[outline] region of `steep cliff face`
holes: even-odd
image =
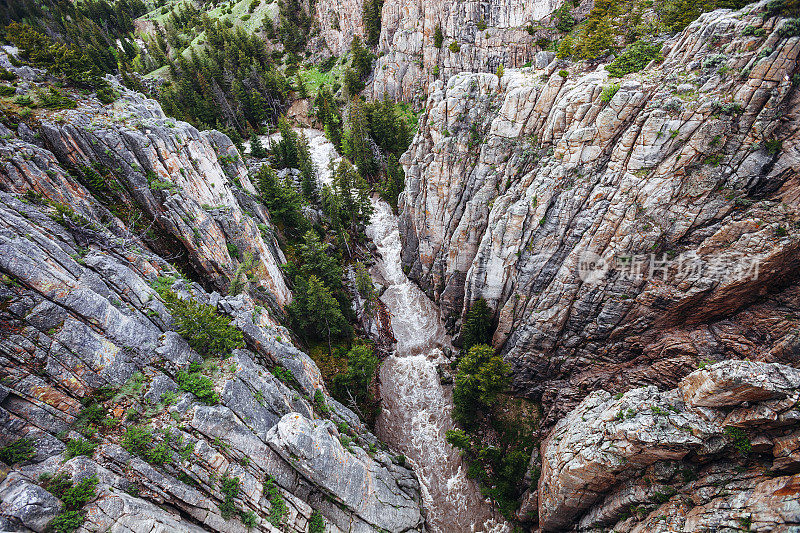
[[[653,386],[636,389],[614,397],[604,391],[594,392],[556,426],[542,445],[542,469],[537,492],[530,497],[535,502],[538,496],[539,525],[546,531],[570,528],[581,531],[609,530],[618,531],[787,531],[800,524],[800,478],[795,473],[800,463],[797,401],[800,397],[800,370],[783,365],[728,360],[690,374],[675,389],[661,393]]]
[[[545,17],[562,4],[561,0],[492,0],[488,2],[456,2],[420,0],[404,0],[397,2],[384,2],[381,19],[381,30],[372,80],[367,92],[379,100],[386,95],[395,100],[422,102],[427,97],[429,85],[437,79],[446,80],[456,74],[464,72],[495,72],[501,64],[506,68],[520,67],[533,59],[535,39],[526,30],[528,25]],[[346,0],[342,2],[323,0],[316,3],[316,13],[321,35],[333,55],[344,55],[348,50],[354,36],[364,37],[363,0]],[[441,30],[443,41],[438,47],[435,41],[436,27]]]
[[[321,37],[332,54],[336,56],[340,56],[348,52],[353,38],[357,36],[363,38],[365,33],[364,29],[363,14],[364,4],[363,0],[321,0],[315,3],[316,15]]]
[[[61,111],[37,110],[13,131],[0,125],[0,423],[4,465],[0,488],[0,530],[41,531],[57,514],[75,509],[75,503],[47,483],[63,473],[75,482],[97,476],[96,495],[78,511],[86,517],[85,529],[147,532],[157,530],[204,531],[308,531],[310,519],[322,520],[331,531],[417,531],[423,528],[418,481],[412,471],[397,462],[351,411],[328,396],[315,362],[291,344],[291,334],[272,317],[289,296],[277,265],[281,258],[266,211],[248,195],[253,190],[238,152],[227,137],[166,119],[157,104],[125,90],[114,104],[103,106],[91,97],[75,94],[77,108]],[[211,343],[225,332],[204,329],[209,313],[226,319],[243,340],[228,358],[215,352],[205,359],[178,332],[176,308],[170,297],[204,306],[205,319],[195,318],[189,335],[203,333]],[[249,290],[236,296],[221,296],[214,288],[227,289],[246,253],[254,256],[246,277]],[[37,82],[19,68],[15,70],[30,88]],[[85,437],[94,447],[74,453]],[[176,270],[172,261],[197,280],[191,281]],[[31,454],[8,451],[29,445]]]
[[[2,147],[1,186],[4,191],[22,193],[30,189],[69,206],[76,205],[76,212],[94,221],[103,223],[114,215],[121,218],[119,227],[129,229],[129,238],[142,237],[194,274],[216,288],[226,290],[237,268],[249,253],[253,258],[254,281],[272,301],[282,307],[291,297],[278,266],[285,261],[273,235],[258,228],[270,224],[268,213],[250,197],[256,192],[236,148],[227,137],[215,131],[200,132],[189,124],[167,118],[156,102],[118,86],[123,95],[113,105],[104,106],[94,99],[85,99],[78,108],[59,111],[40,110],[31,115],[41,126],[35,133],[23,125],[20,138],[6,139]],[[108,200],[109,208],[89,208],[90,189]]]
[[[489,2],[451,2],[412,0],[384,3],[378,61],[375,66],[372,96],[380,99],[385,93],[397,100],[422,100],[428,95],[428,85],[438,79],[446,80],[460,72],[495,72],[500,64],[508,68],[519,67],[533,59],[533,38],[525,29],[528,24],[544,17],[561,4],[558,0],[521,1],[517,0],[493,0]],[[435,36],[437,26],[441,29],[443,40],[440,46],[436,47]]]
[[[800,40],[789,30],[790,20],[762,16],[763,2],[736,12],[722,10],[705,14],[663,47],[664,60],[615,83],[604,69],[559,62],[540,52],[534,67],[508,72],[501,80],[490,74],[459,75],[433,86],[419,132],[402,160],[408,174],[401,216],[405,267],[441,305],[452,326],[475,299],[485,298],[497,315],[494,342],[513,366],[515,383],[521,393],[544,400],[548,423],[553,423],[592,389],[623,390],[648,383],[670,388],[702,361],[741,358],[792,363],[798,351],[797,324],[800,290],[796,282],[798,199],[797,62]],[[604,267],[587,276],[580,268],[589,265]]]

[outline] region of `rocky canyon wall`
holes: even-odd
[[[495,72],[501,64],[506,68],[520,67],[533,59],[535,39],[525,30],[528,25],[545,17],[561,5],[561,0],[501,0],[454,2],[435,0],[403,0],[395,2],[383,2],[380,39],[377,49],[378,58],[374,66],[373,77],[367,91],[374,98],[382,98],[385,94],[396,100],[423,102],[428,94],[428,86],[437,79],[446,80],[456,74],[464,72]],[[323,0],[315,4],[320,32],[332,53],[337,56],[346,53],[354,36],[364,37],[363,0],[348,0],[341,2]],[[437,48],[434,38],[437,27],[441,29],[443,41]]]
[[[187,124],[166,118],[156,102],[116,85],[121,97],[105,106],[93,97],[74,92],[75,109],[40,109],[5,118],[0,130],[0,447],[3,451],[0,480],[0,530],[41,532],[52,519],[70,512],[85,516],[84,531],[209,531],[244,532],[252,529],[306,533],[312,520],[326,524],[326,531],[419,531],[424,528],[419,485],[414,473],[371,434],[354,413],[328,396],[316,363],[292,344],[292,334],[276,320],[290,295],[278,266],[283,261],[268,214],[257,200],[240,155],[227,137],[215,131],[199,132]],[[96,492],[79,511],[47,483],[61,475],[74,481],[96,479]],[[233,329],[243,341],[230,353],[200,354],[202,343],[216,342]],[[19,76],[18,86],[28,91],[44,84],[44,74],[29,68],[15,68],[6,59],[4,67]],[[176,308],[194,321],[179,335]],[[250,290],[224,296],[236,280]],[[230,320],[229,326],[208,326],[213,317]],[[167,302],[169,297],[185,303],[188,309]]]
[[[797,400],[800,396],[800,370],[783,365],[731,360],[691,373],[674,389],[661,392],[653,386],[639,388],[614,396],[602,390],[591,393],[576,409],[558,423],[542,445],[542,468],[537,490],[529,495],[524,506],[537,509],[539,525],[544,531],[572,530],[577,531],[659,532],[690,531],[790,531],[800,523],[800,478],[796,473],[800,464]]]
[[[789,30],[789,19],[763,16],[764,2],[736,11],[721,10],[705,14],[663,46],[664,59],[620,80],[612,80],[601,64],[596,68],[562,62],[540,52],[533,67],[507,71],[501,80],[491,74],[464,74],[433,84],[418,134],[403,159],[407,186],[401,203],[404,267],[440,305],[453,327],[472,302],[484,297],[497,316],[494,344],[512,365],[517,391],[544,402],[546,424],[553,424],[592,389],[622,390],[642,384],[670,388],[701,362],[743,357],[794,364],[800,346],[797,334],[800,288],[797,283],[798,237],[798,66],[800,39]],[[581,275],[580,266],[588,263],[605,267],[590,277]]]

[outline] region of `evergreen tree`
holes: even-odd
[[[353,404],[349,400],[362,404],[374,401],[370,389],[370,385],[380,362],[369,345],[359,344],[351,348],[346,355],[347,361],[347,371],[334,377],[333,385],[334,393],[341,401]]]
[[[283,116],[279,121],[280,140],[272,150],[275,157],[275,163],[278,168],[293,168],[301,171],[301,185],[303,194],[308,201],[317,202],[318,186],[315,166],[311,157],[307,138],[303,135],[293,131],[287,119]]]
[[[297,246],[297,252],[299,263],[299,273],[307,278],[314,275],[320,279],[329,287],[336,289],[341,288],[342,278],[342,270],[337,257],[333,252],[328,245],[321,241],[319,237],[315,231],[310,230],[305,233],[303,242]]]
[[[262,144],[258,135],[254,132],[251,136],[250,143],[250,153],[252,157],[262,159],[267,157],[267,153]]]
[[[474,346],[480,344],[490,344],[492,333],[492,314],[485,300],[481,297],[469,309],[466,314],[461,332],[462,351],[467,352]]]
[[[373,47],[378,44],[380,35],[383,0],[365,0],[363,7],[363,11],[362,18],[366,33],[366,44]]]
[[[556,55],[558,59],[566,59],[571,57],[573,53],[573,40],[571,36],[567,35],[559,43]]]
[[[327,340],[329,355],[332,355],[332,339],[347,334],[349,330],[349,326],[341,310],[340,304],[322,280],[315,275],[311,275],[307,280],[299,276],[295,276],[295,297],[292,303],[287,308],[290,318],[298,331],[303,331],[309,336],[316,339]]]
[[[478,344],[471,347],[459,362],[457,374],[454,380],[453,399],[454,406],[453,417],[456,421],[469,427],[475,423],[478,409],[491,407],[496,401],[497,396],[507,388],[509,383],[510,368],[490,346],[483,344]]]
[[[434,46],[439,49],[442,48],[444,37],[441,27],[441,26],[437,25],[435,28],[434,35]]]
[[[372,68],[372,61],[373,57],[369,50],[364,46],[359,36],[355,36],[351,44],[352,66],[355,71],[361,79],[362,79],[369,74]]]
[[[369,196],[370,190],[369,186],[363,178],[352,165],[343,160],[338,167],[334,175],[334,191],[339,198],[340,208],[339,212],[342,222],[352,236],[357,237],[360,233],[359,229],[368,223],[373,210]]]
[[[364,104],[358,99],[353,99],[349,106],[346,127],[343,139],[343,150],[345,154],[356,166],[362,176],[370,177],[378,173],[378,165],[373,156],[369,133],[369,125]]]
[[[274,170],[265,164],[261,168],[256,176],[260,197],[268,209],[271,215],[282,227],[284,232],[290,236],[299,237],[310,229],[310,223],[303,213],[304,199],[291,185],[286,183],[278,177]]]
[[[342,119],[333,96],[327,87],[322,87],[319,91],[314,101],[314,106],[317,119],[323,124],[326,136],[334,145],[338,150],[342,150]]]
[[[399,195],[404,191],[404,170],[397,160],[396,156],[390,154],[387,159],[387,167],[385,176],[380,186],[380,196],[389,203],[395,211],[397,211]]]

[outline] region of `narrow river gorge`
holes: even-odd
[[[379,258],[370,270],[374,283],[383,289],[380,298],[389,312],[396,343],[393,353],[383,361],[379,373],[379,392],[381,400],[381,412],[376,424],[377,435],[385,442],[408,458],[420,477],[430,531],[446,533],[469,532],[502,532],[509,529],[483,497],[477,484],[466,476],[466,468],[457,452],[445,439],[446,430],[453,429],[451,388],[441,384],[437,366],[448,362],[446,353],[452,350],[450,339],[440,318],[439,308],[403,272],[401,261],[401,243],[397,217],[385,201],[373,197],[373,214],[365,233],[378,249]],[[308,138],[310,151],[322,185],[331,183],[330,164],[341,160],[335,148],[318,129],[298,129]]]

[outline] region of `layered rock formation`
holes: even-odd
[[[398,2],[384,2],[381,19],[381,30],[373,76],[367,93],[378,99],[388,96],[395,100],[412,101],[422,103],[427,96],[429,85],[437,79],[446,80],[460,72],[495,72],[501,64],[506,68],[520,67],[531,61],[535,52],[534,38],[527,30],[528,26],[545,17],[561,5],[561,0],[492,0],[488,2],[456,2],[420,0],[405,0]],[[343,2],[322,0],[316,3],[316,14],[321,36],[333,55],[342,55],[348,52],[354,36],[364,37],[363,0],[347,0]],[[437,26],[441,30],[443,38],[441,46],[436,47],[435,36]]]
[[[356,36],[364,38],[364,27],[363,16],[364,4],[363,0],[320,0],[315,3],[315,15],[319,28],[321,37],[332,54],[336,56],[344,55],[349,51],[352,40]]]
[[[616,531],[788,531],[800,525],[800,478],[795,474],[800,466],[798,421],[800,392],[800,370],[783,365],[730,360],[694,372],[681,381],[676,389],[661,393],[653,386],[635,389],[613,397],[606,391],[594,392],[557,424],[542,445],[542,469],[535,501],[538,495],[539,524],[544,531],[572,528],[581,531],[611,530]]]
[[[440,305],[454,327],[471,302],[484,297],[497,316],[494,343],[512,364],[517,391],[544,402],[546,425],[552,424],[592,390],[622,391],[641,384],[670,388],[703,361],[739,358],[795,364],[798,351],[797,323],[800,289],[797,284],[798,238],[798,65],[800,38],[792,35],[790,19],[763,16],[764,2],[737,11],[708,12],[663,46],[663,60],[621,80],[611,80],[604,68],[553,61],[544,52],[533,67],[509,72],[501,79],[489,74],[460,75],[433,85],[419,131],[403,160],[407,175],[401,215],[405,268]]]
[[[250,195],[253,191],[245,166],[228,138],[216,132],[203,132],[165,117],[156,103],[117,87],[123,95],[110,106],[79,94],[76,110],[38,110],[20,121],[16,132],[0,125],[0,425],[0,448],[19,442],[32,443],[33,456],[3,467],[0,489],[0,530],[39,531],[69,504],[42,488],[61,472],[77,483],[95,474],[98,494],[82,508],[88,531],[245,531],[254,525],[263,531],[307,532],[312,515],[320,515],[330,531],[417,531],[423,528],[418,481],[413,472],[396,460],[351,411],[328,396],[315,362],[291,344],[291,334],[273,318],[290,296],[277,265],[282,261],[266,211]],[[227,359],[213,354],[196,370],[203,359],[175,330],[175,318],[165,290],[228,319],[244,341]],[[215,398],[194,396],[186,371],[210,380]],[[80,442],[81,434],[97,441],[97,448],[73,457],[67,446]],[[233,279],[250,286],[238,296],[221,296]],[[130,430],[135,426],[150,434],[132,446]]]
[[[422,100],[427,96],[429,85],[437,79],[447,80],[453,75],[463,72],[495,72],[501,64],[507,68],[520,67],[533,59],[533,38],[526,30],[527,25],[544,17],[561,4],[558,0],[521,1],[517,0],[494,0],[490,2],[449,2],[414,0],[405,0],[400,2],[386,2],[383,11],[378,61],[375,66],[372,96],[379,99],[385,94],[397,100]],[[441,29],[443,41],[440,47],[435,46],[436,27]]]

